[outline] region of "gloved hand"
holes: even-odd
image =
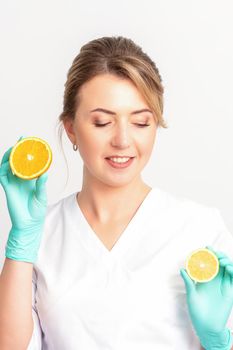
[[[226,324],[232,309],[233,303],[233,264],[227,256],[220,252],[215,252],[211,247],[207,247],[217,255],[220,266],[218,275],[211,282],[201,283],[195,283],[189,276],[184,269],[179,270],[184,281],[186,289],[186,295],[189,314],[194,328],[202,346],[207,350],[227,350],[231,349],[233,342],[233,338],[229,329],[226,328]]]
[[[24,180],[13,175],[9,164],[9,158],[12,147],[3,155],[0,170],[0,182],[3,187],[6,196],[8,209],[12,225],[7,242],[5,252],[6,257],[14,260],[34,263],[37,259],[38,252],[44,223],[47,207],[47,200],[45,184],[48,177],[46,172],[37,179],[29,180]]]

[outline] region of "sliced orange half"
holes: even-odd
[[[204,248],[193,251],[190,255],[189,255],[186,261],[186,270],[189,276],[196,282],[206,282],[210,281],[218,274],[219,268],[219,261],[216,255],[211,251],[205,248]]]
[[[52,161],[52,152],[50,147],[47,142],[39,138],[35,137],[28,137],[19,141],[12,149],[9,160],[11,169],[13,174],[23,179],[33,179],[38,177],[47,171]]]

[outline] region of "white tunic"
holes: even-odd
[[[49,206],[37,262],[34,264],[33,277],[33,309],[34,331],[28,349],[33,350],[160,350],[200,350],[200,344],[193,330],[187,311],[185,288],[179,271],[184,265],[186,257],[191,251],[209,245],[233,258],[233,238],[225,226],[218,209],[202,205],[185,198],[178,198],[154,186],[148,194],[132,219],[110,252],[106,248],[88,223],[77,202],[75,193]],[[233,329],[232,316],[228,324]]]

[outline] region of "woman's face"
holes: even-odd
[[[149,159],[153,148],[157,127],[154,117],[148,106],[137,89],[130,80],[121,78],[108,74],[105,74],[95,77],[81,87],[80,94],[80,103],[75,115],[75,120],[67,120],[64,124],[67,134],[73,144],[78,145],[80,154],[84,163],[84,174],[94,181],[98,180],[104,183],[112,186],[117,185],[124,185],[136,179],[140,180],[140,175],[142,170],[145,166]],[[127,157],[134,157],[132,163],[128,167],[118,169],[111,166],[106,159],[116,155]],[[149,126],[142,126],[145,124]]]

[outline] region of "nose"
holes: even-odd
[[[117,124],[114,129],[112,139],[112,143],[111,141],[112,146],[120,148],[126,148],[130,146],[130,137],[129,133],[128,124],[123,122]]]

